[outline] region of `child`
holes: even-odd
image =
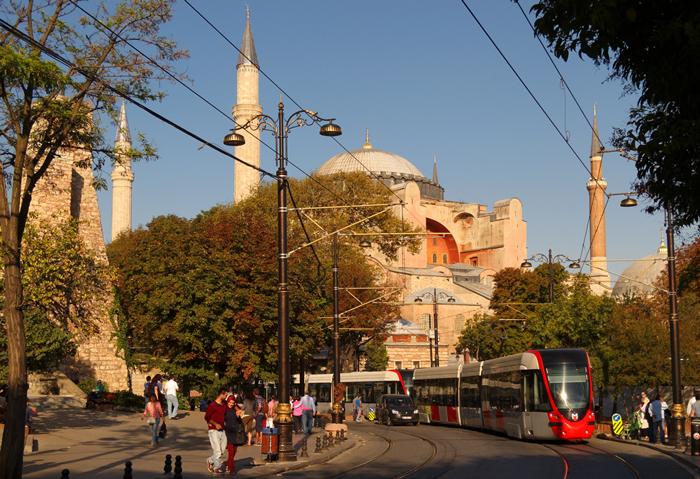
[[[142,420],[147,417],[147,422],[151,428],[151,440],[150,445],[155,447],[158,443],[159,437],[160,422],[163,415],[163,409],[155,394],[152,394],[148,403],[145,408]]]

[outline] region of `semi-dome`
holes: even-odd
[[[423,197],[438,200],[442,200],[444,196],[444,189],[437,180],[437,171],[435,165],[432,180],[426,177],[422,173],[412,162],[397,154],[374,148],[369,139],[369,135],[367,131],[364,145],[360,149],[341,153],[330,158],[316,171],[320,175],[330,175],[343,172],[363,172],[381,180],[388,186],[393,187],[400,185],[404,185],[409,181],[415,182],[418,186]]]
[[[660,275],[665,272],[667,264],[667,249],[663,241],[656,254],[650,255],[635,261],[626,269],[623,272],[613,288],[613,295],[618,297],[629,295],[644,296],[652,294],[655,288],[652,286]]]
[[[334,156],[328,160],[319,168],[318,173],[322,175],[328,175],[343,172],[367,172],[369,169],[373,174],[386,173],[419,177],[424,179],[424,176],[418,168],[405,158],[397,154],[374,148],[370,142],[367,134],[365,143],[361,149],[354,150],[349,153],[343,152]]]

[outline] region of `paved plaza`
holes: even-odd
[[[38,441],[39,451],[25,455],[24,477],[28,479],[60,478],[62,469],[70,469],[70,478],[122,478],[125,461],[132,461],[135,478],[162,476],[165,454],[182,456],[183,475],[188,478],[210,477],[206,469],[206,458],[211,454],[203,412],[196,411],[183,413],[175,420],[167,420],[168,434],[157,447],[151,447],[149,427],[141,420],[141,413],[106,412],[70,408],[43,410],[35,420],[35,437]],[[259,446],[244,446],[239,448],[236,457],[236,467],[240,477],[255,477],[273,474],[281,465],[258,465],[264,460]],[[315,439],[314,434],[309,444],[311,456]],[[302,436],[294,436],[295,445],[299,446]],[[335,454],[341,451],[340,445],[335,451],[329,450]]]

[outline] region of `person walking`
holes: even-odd
[[[227,472],[232,475],[235,473],[235,457],[238,446],[243,446],[246,442],[246,438],[245,429],[241,417],[243,414],[243,405],[237,403],[235,395],[229,395],[226,399],[227,406],[224,419],[224,423],[226,438],[227,460]]]
[[[649,420],[650,418],[648,410],[649,400],[645,391],[642,391],[640,397],[640,403],[638,407],[640,423],[640,437],[646,436],[651,439],[650,432],[650,427],[651,425]]]
[[[265,416],[266,403],[263,397],[261,396],[258,387],[253,390],[254,401],[255,423],[256,438],[255,441],[256,445],[262,445],[262,429],[263,429],[266,417]]]
[[[266,419],[266,427],[270,428],[274,428],[274,422],[276,418],[276,413],[279,402],[276,398],[276,396],[272,395],[270,400],[267,404]]]
[[[663,426],[663,410],[660,395],[657,391],[652,400],[648,406],[649,415],[651,420],[650,441],[651,443],[655,443],[659,441],[664,444],[665,438]]]
[[[146,376],[143,388],[144,404],[147,405],[150,400],[150,391],[151,379],[152,379],[150,375]]]
[[[700,418],[700,389],[695,389],[693,398],[695,399],[692,404],[690,410],[690,414],[688,415],[692,418]]]
[[[151,395],[148,403],[145,407],[142,420],[145,418],[151,430],[151,438],[150,445],[155,446],[158,444],[161,418],[163,417],[163,410],[161,405],[155,395]]]
[[[316,413],[316,407],[314,399],[306,392],[304,396],[300,399],[302,411],[302,428],[305,435],[310,435],[312,432],[314,417]]]
[[[245,432],[247,436],[247,445],[250,446],[253,444],[253,432],[255,428],[255,406],[254,399],[249,395],[251,394],[246,394],[243,403],[243,411],[242,420],[245,428]]]
[[[303,413],[301,401],[299,396],[296,396],[292,401],[292,412],[294,428],[294,433],[303,433],[302,426],[302,415]]]
[[[168,416],[170,419],[174,419],[177,416],[179,404],[177,396],[177,392],[179,389],[178,383],[175,381],[174,377],[171,376],[165,385],[164,391],[166,396]]]
[[[224,429],[226,408],[225,399],[228,391],[224,388],[220,388],[216,397],[209,405],[204,417],[208,427],[208,435],[212,451],[212,455],[207,460],[208,471],[212,473],[221,473],[225,472],[224,465],[224,456],[226,452],[226,447],[227,441]]]
[[[354,420],[357,422],[361,422],[362,418],[362,403],[361,394],[358,393],[354,399],[353,401],[354,411]]]

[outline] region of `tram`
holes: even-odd
[[[485,361],[434,368],[416,369],[413,379],[413,394],[422,422],[461,426],[500,432],[514,438],[536,440],[559,439],[574,441],[590,438],[595,430],[595,419],[592,402],[593,392],[588,354],[582,349],[541,349]]]
[[[358,393],[362,396],[363,413],[366,415],[370,407],[374,409],[377,399],[384,394],[408,394],[401,372],[397,370],[387,370],[385,371],[368,371],[341,373],[341,383],[346,384],[345,399],[345,410],[349,412],[353,409],[352,401]],[[316,399],[318,410],[324,412],[331,409],[331,393],[333,378],[333,374],[311,374],[305,378],[306,388],[310,395]],[[295,374],[293,379],[297,391],[299,388],[299,375]]]

